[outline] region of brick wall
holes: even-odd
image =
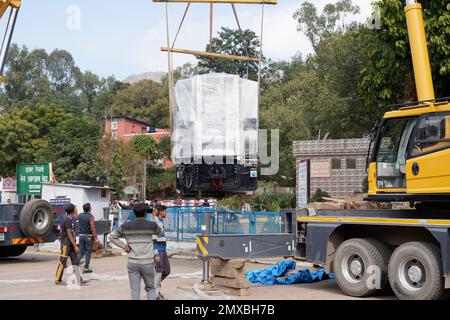
[[[364,182],[367,176],[366,169],[366,161],[369,144],[369,139],[345,139],[341,140],[305,141],[295,141],[293,144],[293,152],[296,159],[296,174],[297,186],[296,190],[298,190],[298,164],[302,161],[319,162],[323,164],[330,163],[330,170],[325,170],[327,177],[316,177],[311,171],[310,186],[310,196],[313,196],[317,189],[325,190],[332,198],[343,198],[356,192],[363,192]],[[350,160],[349,166],[355,165],[354,168],[347,168],[347,159]],[[334,169],[331,164],[333,161],[335,165]],[[336,168],[339,163],[340,169]]]

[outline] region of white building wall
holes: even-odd
[[[84,199],[84,203],[90,202],[92,209],[92,213],[94,216],[96,220],[102,219],[103,217],[103,209],[109,207],[109,201],[110,197],[109,190],[106,191],[106,197],[102,197],[101,194],[102,195],[101,189],[87,189],[89,190],[85,190]],[[82,209],[82,207],[79,208]]]
[[[82,208],[85,203],[89,202],[92,208],[92,212],[96,220],[103,219],[103,208],[108,208],[110,203],[110,190],[105,191],[106,196],[102,198],[102,188],[97,188],[57,184],[43,184],[42,193],[42,199],[49,201],[52,199],[63,198],[69,198],[71,203],[73,203],[78,209],[79,214],[84,210]]]

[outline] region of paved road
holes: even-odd
[[[53,280],[58,260],[58,254],[38,252],[30,247],[25,254],[17,258],[5,259],[0,259],[0,300],[11,299],[36,299],[59,300],[75,299],[80,300],[104,300],[117,299],[121,300],[128,299],[130,294],[126,271],[126,257],[122,256],[97,259],[92,259],[92,266],[95,272],[90,276],[89,284],[78,289],[70,289],[66,286],[54,286]],[[273,286],[255,286],[250,289],[250,296],[242,299],[319,300],[347,300],[352,298],[343,294],[332,279],[318,283],[305,285]],[[193,286],[201,281],[201,263],[197,260],[172,259],[172,276],[163,283],[163,292],[167,298],[175,300],[198,298],[192,290]],[[259,264],[247,264],[247,270],[263,268],[266,266]],[[375,299],[393,299],[392,295]],[[64,275],[65,282],[68,276]]]

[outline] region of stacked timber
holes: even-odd
[[[224,260],[219,258],[215,258],[211,260],[211,275],[212,273],[211,281],[216,287],[222,290],[226,293],[230,295],[239,296],[248,296],[249,292],[250,284],[245,275],[244,266],[245,268],[245,260]]]
[[[345,199],[339,199],[324,197],[322,198],[324,202],[316,202],[308,204],[308,208],[322,210],[333,210],[354,209],[358,210],[377,209],[392,209],[392,204],[388,203],[384,203],[370,202],[364,200],[367,196],[367,194],[356,194],[345,197]]]

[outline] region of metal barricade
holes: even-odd
[[[212,230],[213,234],[245,235],[246,234],[274,234],[281,233],[281,216],[279,212],[236,211],[223,210],[219,210],[213,207],[199,207],[187,206],[185,207],[169,207],[166,211],[166,218],[164,221],[164,226],[166,238],[170,240],[181,241],[195,241],[197,235],[201,234],[201,226],[202,216],[206,213],[212,214]],[[135,218],[133,211],[127,210],[120,210],[118,222],[113,228],[115,228],[119,225],[129,221],[133,221]],[[147,219],[152,220],[152,215],[148,213]]]

